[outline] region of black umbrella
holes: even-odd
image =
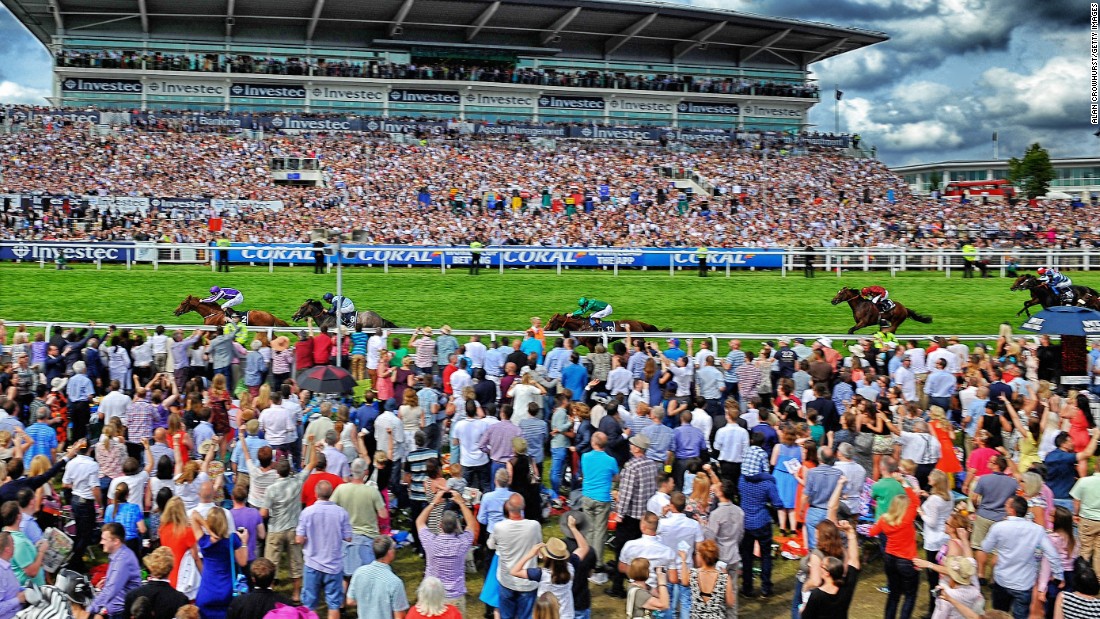
[[[305,370],[298,376],[297,381],[300,388],[309,390],[315,393],[340,394],[352,393],[357,384],[351,375],[345,370],[337,366],[326,365],[318,366]]]

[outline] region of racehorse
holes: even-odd
[[[550,331],[563,330],[567,332],[572,331],[592,331],[623,332],[628,329],[633,333],[660,332],[670,332],[672,329],[661,329],[651,324],[635,320],[619,320],[603,321],[598,328],[592,326],[588,318],[582,318],[558,313],[552,315],[547,323],[546,330]],[[599,338],[579,338],[585,346],[590,349],[603,340]],[[613,340],[621,338],[613,337]]]
[[[911,318],[919,322],[927,324],[932,322],[932,317],[920,314],[897,302],[893,302],[893,307],[885,312],[881,312],[875,304],[863,297],[858,289],[843,287],[831,301],[833,306],[845,302],[849,303],[856,324],[848,330],[849,334],[866,327],[880,324],[883,320],[889,324],[881,329],[885,332],[896,333],[897,328],[907,319]]]
[[[1018,276],[1010,288],[1011,291],[1026,290],[1030,292],[1030,299],[1024,302],[1023,308],[1017,312],[1016,316],[1026,312],[1027,316],[1031,316],[1029,308],[1039,304],[1044,309],[1062,304],[1061,298],[1051,288],[1047,283],[1030,274]],[[1100,310],[1100,293],[1089,287],[1075,285],[1071,287],[1076,300],[1085,306],[1095,310]]]
[[[224,310],[215,303],[204,302],[189,294],[173,313],[177,316],[193,311],[199,314],[203,319],[204,324],[216,326],[226,324],[227,320]],[[244,323],[249,326],[266,326],[285,327],[290,326],[287,322],[277,318],[269,312],[258,310],[249,310],[244,313]]]
[[[303,303],[292,317],[293,321],[300,322],[309,316],[320,327],[331,329],[336,327],[336,316],[329,313],[321,301],[310,298]],[[356,324],[364,328],[397,328],[396,324],[382,317],[374,311],[356,311]]]

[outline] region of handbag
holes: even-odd
[[[178,572],[176,588],[190,600],[195,600],[201,581],[201,574],[193,553],[189,551],[185,553]]]
[[[234,597],[241,595],[247,594],[249,590],[246,578],[244,574],[237,574],[235,555],[232,540],[235,533],[231,533],[227,539],[229,556],[231,571],[232,595]]]

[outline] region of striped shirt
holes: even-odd
[[[44,455],[53,463],[53,451],[57,449],[58,445],[55,429],[43,423],[39,422],[31,425],[26,428],[25,432],[34,442],[27,450],[24,456],[24,467],[29,470],[31,461],[38,455]]]
[[[654,423],[642,430],[641,434],[649,439],[650,445],[645,454],[647,458],[663,465],[666,461],[675,436],[674,430],[662,424],[656,424]]]
[[[547,425],[545,421],[529,417],[520,422],[519,426],[522,436],[527,442],[528,454],[534,462],[541,463],[545,458],[545,444],[548,434]]]
[[[426,471],[428,461],[432,459],[439,459],[438,451],[428,448],[417,448],[406,457],[405,471],[410,473],[411,479],[408,491],[409,499],[413,501],[426,502],[430,499],[425,489],[425,484],[429,479]]]
[[[502,421],[491,426],[481,437],[479,441],[479,447],[495,462],[502,463],[510,461],[514,456],[512,439],[521,436],[520,428],[510,421]]]
[[[726,356],[724,362],[729,366],[725,371],[724,381],[728,383],[739,383],[740,378],[737,371],[745,362],[745,355],[743,351],[739,350],[731,350]]]
[[[419,337],[413,345],[416,350],[414,357],[415,365],[419,368],[430,368],[434,365],[435,359],[436,346],[434,340],[426,337]]]
[[[747,401],[751,396],[756,395],[757,390],[762,378],[761,370],[753,364],[743,363],[736,371],[737,381],[740,385],[740,395]]]
[[[474,539],[472,532],[468,530],[458,534],[437,534],[425,527],[419,530],[420,539],[426,558],[425,574],[439,579],[443,583],[446,598],[457,598],[465,596],[467,591],[466,586],[465,561],[468,550],[472,547]]]

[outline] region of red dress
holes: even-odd
[[[939,421],[933,421],[930,425],[941,446],[941,457],[936,465],[936,469],[948,474],[954,474],[962,472],[962,467],[955,452],[954,445],[950,437],[950,433],[944,428],[942,428]]]
[[[1075,452],[1082,452],[1088,444],[1090,440],[1089,432],[1090,428],[1083,412],[1078,409],[1071,420],[1069,433],[1073,441]]]

